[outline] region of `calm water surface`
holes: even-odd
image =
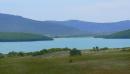
[[[111,39],[95,38],[90,38],[86,37],[84,38],[56,38],[52,41],[44,41],[28,42],[0,42],[0,52],[5,53],[12,51],[22,51],[26,52],[35,51],[43,49],[52,48],[62,48],[66,47],[73,48],[77,48],[82,49],[91,48],[95,46],[103,47],[116,48],[126,47],[130,47],[130,39]]]

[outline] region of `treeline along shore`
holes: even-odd
[[[43,49],[39,51],[29,52],[18,52],[12,51],[6,54],[2,53],[0,53],[0,58],[8,57],[12,57],[16,56],[14,57],[19,56],[23,57],[26,56],[38,56],[43,55],[43,56],[48,54],[52,54],[53,55],[55,53],[57,53],[58,56],[58,52],[65,52],[63,54],[61,53],[59,53],[59,57],[61,54],[63,55],[67,55],[72,56],[77,55],[81,55],[85,53],[101,52],[105,51],[103,52],[108,52],[112,51],[110,52],[114,51],[112,52],[119,51],[130,51],[130,48],[129,47],[123,48],[107,48],[109,47],[100,48],[96,46],[97,47],[93,47],[92,49],[85,49],[83,50],[75,48],[71,49],[72,48],[57,48]]]

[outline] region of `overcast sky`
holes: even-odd
[[[98,22],[111,22],[125,20],[130,20],[130,0],[0,0],[0,13],[5,13],[18,15],[33,19],[38,20],[43,20],[41,21],[48,20],[55,20],[59,21],[64,20],[80,20]]]

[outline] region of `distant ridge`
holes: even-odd
[[[30,19],[15,15],[4,14],[0,13],[0,32],[18,32],[31,33],[44,35],[52,37],[58,37],[75,36],[87,36],[102,35],[106,35],[121,31],[125,30],[130,29],[130,20],[116,22],[108,23],[100,23],[92,22],[88,22],[77,20],[60,21],[38,21]]]
[[[60,23],[55,23],[47,21],[37,21],[30,19],[21,17],[21,16],[12,15],[4,14],[0,14],[0,32],[18,32],[31,33],[40,34],[50,36],[66,36],[75,35],[79,35],[83,33],[83,32],[78,29],[71,27],[59,24]]]

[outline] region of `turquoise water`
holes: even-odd
[[[95,38],[90,38],[87,37],[83,38],[56,38],[52,41],[43,41],[27,42],[0,42],[0,52],[5,53],[12,51],[25,51],[23,52],[35,51],[48,48],[62,48],[66,47],[73,48],[77,48],[82,49],[91,48],[95,46],[102,47],[117,48],[126,47],[130,47],[130,39],[111,39]]]

